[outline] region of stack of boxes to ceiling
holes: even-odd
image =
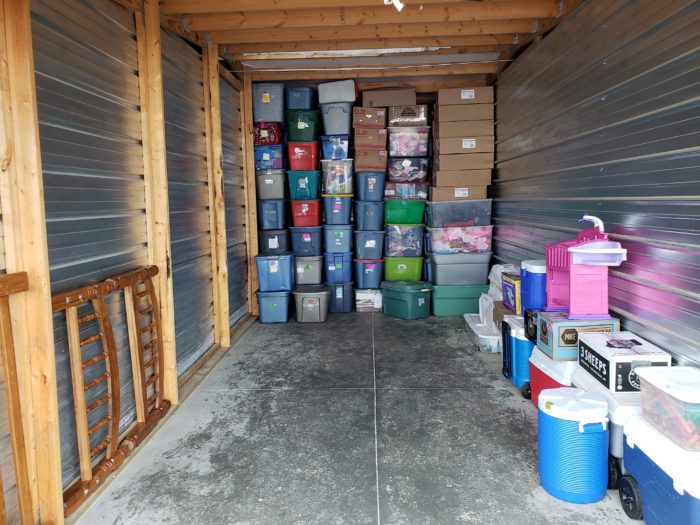
[[[388,138],[388,150],[374,155],[376,162],[368,164],[367,169],[374,163],[378,167],[382,159],[382,176],[388,171],[388,179],[385,183],[383,209],[384,240],[383,245],[385,281],[381,283],[384,314],[407,319],[414,319],[429,316],[430,284],[421,282],[424,229],[423,219],[426,194],[424,190],[422,196],[418,190],[426,185],[429,160],[429,145],[428,108],[424,105],[417,105],[415,90],[403,88],[363,92],[363,108],[358,108],[358,121],[367,120],[367,115],[374,111],[387,112],[389,128],[382,134],[383,144]],[[378,229],[382,228],[381,218],[372,225]],[[369,149],[365,158],[373,158]],[[373,284],[380,285],[377,278]]]
[[[255,159],[258,221],[259,227],[259,254],[256,258],[259,281],[259,289],[257,293],[261,322],[287,322],[289,300],[294,281],[292,259],[289,253],[289,242],[287,226],[287,203],[285,199],[286,177],[284,167],[284,84],[262,83],[253,86],[254,140],[254,155]]]
[[[488,269],[491,256],[492,229],[491,222],[491,200],[486,198],[494,160],[494,112],[492,87],[439,89],[434,114],[434,153],[432,180],[426,218],[428,227],[427,244],[429,258],[426,262],[427,275],[433,282],[433,315],[452,316],[478,312],[479,297],[487,290]]]
[[[326,284],[330,292],[330,312],[339,313],[352,311],[353,305],[352,261],[352,230],[351,217],[353,197],[353,160],[350,156],[350,135],[353,104],[356,98],[356,87],[353,80],[320,84],[318,89],[325,134],[322,138],[323,145],[322,178],[324,192],[322,196],[324,213],[323,235],[325,248],[324,259],[324,269]]]
[[[384,271],[383,250],[384,242],[383,221],[387,142],[386,107],[355,107],[353,113],[353,126],[356,157],[358,162],[356,174],[356,198],[354,243],[355,257],[353,262],[355,274],[355,288],[356,307],[358,311],[371,312],[382,310],[382,295],[380,286]]]

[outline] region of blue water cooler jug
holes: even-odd
[[[574,388],[545,389],[539,394],[538,405],[538,465],[541,484],[548,493],[561,500],[574,503],[590,503],[602,500],[606,493],[608,482],[608,406],[604,397]]]

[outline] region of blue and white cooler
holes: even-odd
[[[618,488],[620,478],[624,472],[622,461],[624,450],[624,440],[623,427],[631,416],[638,416],[642,414],[641,392],[625,392],[613,393],[583,368],[579,366],[573,376],[573,386],[604,397],[608,403],[609,435],[608,482],[608,489],[613,490]]]
[[[561,500],[573,503],[592,503],[602,500],[606,493],[608,472],[608,403],[603,397],[574,388],[545,389],[539,394],[538,405],[538,465],[541,484],[548,493]]]
[[[624,427],[625,444],[624,457],[624,465],[629,474],[621,477],[619,491],[622,506],[629,517],[635,519],[643,519],[649,525],[700,525],[700,452],[685,449],[661,433],[643,418],[638,416],[629,418]]]

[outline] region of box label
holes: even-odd
[[[277,273],[279,270],[279,261],[274,260],[270,260],[272,261],[269,261],[269,269],[270,273]]]
[[[275,249],[279,248],[279,242],[278,237],[275,236],[268,239],[268,245],[269,249]]]
[[[262,103],[264,103],[266,104],[271,102],[271,97],[269,93],[270,92],[263,92],[261,98]]]
[[[585,343],[581,342],[579,345],[579,365],[583,368],[607,389],[609,386],[609,372],[610,362]],[[576,334],[576,339],[578,339]]]
[[[578,333],[604,333],[613,332],[616,326],[612,324],[602,324],[604,325],[591,326],[567,327],[565,326],[559,327],[558,334],[558,342],[560,347],[571,347],[578,346],[579,343],[578,338]]]
[[[272,179],[265,179],[264,181],[265,185],[272,185],[274,184],[274,180]]]
[[[262,160],[266,161],[270,160],[270,154],[268,153],[263,153],[262,156]]]
[[[312,235],[307,233],[303,233],[302,236],[302,241],[305,242],[311,242],[312,238]]]
[[[460,95],[461,100],[468,100],[475,99],[475,90],[473,89],[465,89],[461,90]]]
[[[366,248],[372,248],[376,247],[376,240],[366,240],[365,245]]]
[[[548,326],[546,320],[540,320],[539,335],[539,340],[545,345],[549,346],[549,331]]]
[[[300,189],[304,189],[307,187],[308,183],[308,178],[300,178],[302,179],[298,179],[298,186]]]
[[[269,136],[269,132],[267,130],[263,129],[261,130],[260,131],[260,137],[263,138],[267,138]]]
[[[466,139],[462,139],[462,149],[475,149],[476,147],[476,139],[471,138],[471,139],[464,138]]]
[[[301,265],[297,267],[297,273],[302,274],[305,272],[303,265]]]
[[[342,299],[343,297],[344,288],[342,286],[338,286],[337,288],[336,286],[336,291],[335,295],[337,299]]]
[[[457,197],[465,198],[469,196],[469,189],[467,188],[455,188],[454,192],[454,196]]]
[[[297,129],[303,130],[304,129],[308,127],[307,123],[306,123],[302,121],[298,121],[297,125]]]

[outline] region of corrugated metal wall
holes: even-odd
[[[200,53],[170,31],[162,30],[162,39],[164,98],[170,217],[178,374],[185,372],[213,343],[213,294],[206,133],[204,106],[203,69]]]
[[[245,227],[245,204],[240,103],[240,93],[224,80],[220,78],[221,119],[223,150],[224,193],[226,213],[228,277],[230,320],[231,325],[247,313],[247,261]]]
[[[543,257],[545,244],[571,237],[581,228],[576,221],[586,212],[604,219],[607,231],[628,249],[628,262],[610,272],[610,307],[627,328],[669,349],[682,361],[700,362],[700,36],[700,3],[689,1],[645,2],[615,0],[602,2],[586,1],[545,39],[522,55],[502,74],[497,83],[497,166],[494,184],[495,251],[499,259],[509,261]]]
[[[53,293],[100,281],[118,273],[147,263],[145,203],[134,16],[110,0],[33,0],[31,4],[33,39],[48,239],[51,284]],[[57,314],[54,319],[63,477],[64,485],[69,484],[79,473],[70,373],[64,317]],[[125,429],[134,419],[134,404],[127,331],[122,297],[113,293],[107,300],[119,353],[122,409],[121,428]],[[90,415],[96,420],[104,415],[97,410]],[[87,372],[98,376],[101,371],[92,368]],[[86,355],[96,350],[85,346]],[[86,324],[80,327],[88,331],[91,327]]]

